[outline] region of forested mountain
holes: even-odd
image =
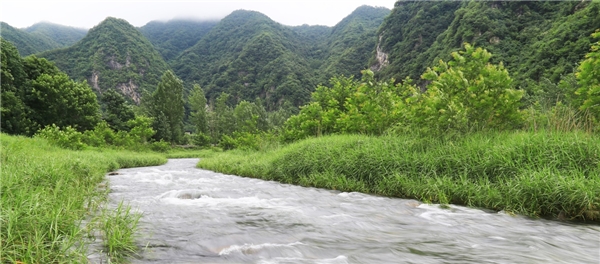
[[[88,29],[77,28],[66,26],[56,24],[47,22],[40,22],[22,30],[36,36],[46,37],[50,39],[56,43],[61,47],[67,47],[72,45],[83,38],[87,33]]]
[[[280,105],[284,98],[297,105],[307,101],[315,84],[310,66],[304,55],[310,49],[302,43],[300,36],[290,28],[275,22],[266,16],[258,12],[242,10],[238,10],[226,17],[195,45],[183,53],[173,64],[173,68],[178,76],[188,83],[197,82],[205,89],[207,97],[212,100],[222,92],[228,92],[234,100],[253,100],[259,97],[264,99],[268,106]]]
[[[20,29],[15,28],[3,22],[0,22],[0,29],[1,37],[6,40],[14,44],[17,48],[21,56],[25,56],[49,50],[56,49],[61,47],[61,45],[46,36],[36,34],[32,34]]]
[[[600,3],[588,1],[471,1],[467,2],[439,1],[398,1],[390,16],[386,18],[378,32],[380,38],[377,54],[371,58],[371,69],[379,70],[378,77],[402,79],[407,76],[417,79],[430,66],[440,59],[448,60],[451,52],[459,49],[464,42],[468,42],[476,46],[485,48],[493,54],[492,63],[503,62],[519,86],[526,86],[528,79],[536,82],[545,77],[556,83],[563,75],[572,73],[579,62],[589,50],[591,39],[590,34],[600,26]]]
[[[377,43],[377,36],[376,31],[380,26],[386,16],[390,13],[390,9],[379,7],[361,6],[331,29],[331,32],[326,41],[326,55],[325,60],[319,69],[324,75],[325,82],[332,77],[340,75],[351,76],[360,76],[360,71],[368,68],[368,61]]]
[[[153,91],[156,87],[163,72],[169,67],[149,41],[134,27],[124,20],[109,17],[94,28],[90,29],[87,35],[80,41],[68,48],[50,51],[37,55],[46,58],[53,62],[75,80],[85,79],[99,93],[111,89],[116,89],[129,98],[138,103],[140,102],[142,90]]]
[[[217,21],[199,21],[174,19],[166,22],[156,21],[152,21],[143,26],[139,29],[144,36],[148,39],[161,54],[166,61],[169,62],[177,57],[186,49],[194,45],[219,22]]]
[[[347,75],[359,75],[361,70],[367,67],[367,61],[377,42],[375,31],[389,12],[389,9],[364,6],[359,8],[333,28],[321,26],[308,26],[288,27],[273,21],[262,13],[242,10],[236,11],[223,19],[193,47],[183,53],[173,64],[176,74],[189,83],[198,82],[206,91],[207,97],[213,100],[222,92],[231,93],[233,101],[263,99],[268,109],[275,109],[286,101],[298,106],[306,102],[317,84],[327,82],[331,76],[342,74]]]

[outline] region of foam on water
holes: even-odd
[[[228,255],[234,253],[241,253],[246,255],[250,254],[254,254],[264,249],[279,248],[292,248],[298,245],[305,245],[300,242],[294,242],[287,244],[281,244],[265,243],[256,245],[254,244],[232,245],[222,250],[217,254],[222,255]]]
[[[141,210],[139,246],[143,248],[147,245],[165,245],[144,250],[132,263],[399,263],[439,263],[443,261],[460,263],[598,263],[599,254],[591,254],[600,248],[600,229],[596,226],[567,224],[554,221],[538,220],[452,205],[442,208],[436,204],[422,204],[418,201],[380,197],[354,192],[343,192],[296,186],[211,172],[194,168],[197,159],[171,160],[164,166],[118,170],[120,174],[109,177],[111,206],[115,207],[121,200]]]

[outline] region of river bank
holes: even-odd
[[[274,150],[258,152],[238,151],[222,152],[200,160],[198,167],[225,173],[293,184],[345,191],[354,191],[394,197],[410,198],[432,203],[464,205],[535,217],[593,222],[600,223],[600,139],[596,136],[583,133],[535,132],[495,133],[472,134],[459,139],[447,140],[407,136],[377,137],[353,135],[328,136],[300,141]]]
[[[0,263],[87,263],[86,236],[95,233],[101,233],[106,244],[106,252],[113,258],[120,258],[132,250],[133,242],[131,237],[136,217],[124,206],[111,210],[103,210],[102,206],[106,200],[108,189],[97,188],[104,180],[107,172],[122,168],[157,165],[165,163],[166,159],[163,155],[155,153],[122,151],[103,149],[80,151],[67,150],[53,146],[43,139],[11,136],[2,133],[0,156],[1,163],[0,184]],[[88,223],[84,227],[81,223],[84,219]]]

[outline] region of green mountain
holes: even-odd
[[[294,27],[284,26],[257,12],[241,10],[236,11],[223,19],[195,45],[181,54],[172,64],[176,74],[188,83],[198,82],[205,90],[207,96],[211,102],[222,92],[230,93],[233,101],[262,99],[268,109],[275,109],[287,101],[297,106],[302,105],[308,101],[311,93],[317,84],[327,82],[331,76],[342,74],[359,76],[361,70],[368,66],[367,61],[377,42],[376,30],[389,12],[389,9],[364,6],[359,8],[333,28],[321,26],[310,26],[306,25]]]
[[[582,1],[473,1],[465,2],[443,1],[398,1],[390,16],[386,18],[378,32],[380,40],[376,54],[371,59],[371,68],[378,71],[378,77],[402,79],[407,76],[418,79],[425,69],[440,59],[448,60],[451,52],[459,49],[464,42],[468,42],[476,46],[485,48],[494,54],[493,63],[503,62],[519,86],[525,86],[528,80],[538,81],[546,77],[555,83],[564,75],[572,73],[577,64],[590,49],[590,34],[600,26],[600,2]]]
[[[156,87],[162,75],[169,67],[152,45],[137,29],[124,20],[109,17],[98,25],[90,30],[84,38],[72,46],[67,48],[49,51],[37,55],[43,57],[55,63],[58,68],[65,72],[72,78],[77,80],[86,79],[96,92],[101,93],[109,89],[116,89],[136,103],[140,102],[142,90],[153,91]]]
[[[2,38],[10,42],[16,46],[21,56],[26,56],[37,53],[58,48],[62,46],[46,36],[36,34],[32,34],[20,29],[15,28],[4,22],[0,22],[0,33]]]
[[[66,26],[45,22],[40,22],[22,30],[36,36],[44,37],[50,39],[56,43],[61,47],[67,47],[72,45],[83,38],[87,33],[88,29],[77,28]]]
[[[185,49],[189,48],[195,44],[216,25],[219,21],[204,21],[182,20],[171,20],[166,22],[152,21],[143,26],[139,29],[144,36],[148,39],[161,54],[168,63],[181,54]]]
[[[299,35],[290,28],[275,22],[261,13],[252,11],[238,10],[224,18],[194,46],[184,52],[173,64],[173,68],[177,75],[189,84],[195,82],[199,83],[206,92],[207,97],[212,101],[222,92],[226,92],[232,95],[233,100],[252,100],[262,97],[269,108],[282,104],[284,99],[290,101],[296,105],[300,105],[309,99],[311,89],[315,84],[310,66],[307,59],[302,55],[308,52],[308,48],[302,41]]]
[[[348,16],[332,28],[325,45],[327,51],[326,56],[319,70],[324,76],[325,82],[332,77],[341,75],[350,76],[361,76],[360,71],[368,68],[368,61],[377,44],[378,39],[376,31],[380,26],[386,16],[390,13],[389,9],[381,7],[361,6]]]

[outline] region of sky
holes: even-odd
[[[258,11],[268,16],[273,20],[282,24],[292,26],[305,24],[333,26],[361,5],[380,6],[392,9],[396,0],[253,0],[195,0],[155,1],[123,0],[117,1],[77,0],[60,1],[0,0],[0,20],[16,28],[25,28],[42,21],[68,26],[89,29],[100,23],[108,16],[124,19],[134,26],[140,27],[153,20],[165,21],[176,18],[213,19],[223,18],[235,10],[241,9]]]

